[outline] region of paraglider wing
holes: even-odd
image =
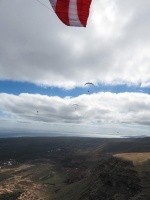
[[[79,105],[77,104],[73,104],[74,108],[75,106],[75,111],[76,109]]]
[[[72,104],[75,106],[80,106],[77,104]]]
[[[87,21],[89,14],[90,5],[92,0],[49,0],[53,8],[53,9],[61,21],[68,26],[86,27]]]
[[[88,83],[85,83],[85,85],[93,85],[94,87],[96,86],[92,83],[90,82],[86,82]]]

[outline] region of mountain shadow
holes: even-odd
[[[133,164],[130,162],[116,158],[112,157],[106,161],[103,162],[96,167],[93,172],[89,189],[89,200],[127,200],[131,199],[141,192],[142,189],[140,185],[140,180],[138,176],[137,172],[134,168]]]

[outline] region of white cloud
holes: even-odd
[[[68,27],[61,23],[55,14],[40,4],[35,1],[25,0],[27,1],[19,0],[0,1],[0,25],[1,29],[0,46],[0,79],[3,80],[7,79],[11,80],[26,81],[32,82],[40,85],[59,86],[57,87],[71,88],[77,86],[81,86],[88,81],[100,82],[114,84],[140,84],[149,86],[150,75],[149,70],[150,57],[149,52],[150,44],[149,40],[150,30],[150,0],[128,0],[124,1],[116,0],[112,1],[108,0],[95,1],[93,0],[87,28],[78,28]],[[50,8],[49,2],[43,2]]]
[[[0,119],[1,133],[3,128],[12,128],[12,130],[18,129],[28,133],[34,131],[46,133],[50,132],[51,133],[67,134],[71,134],[75,133],[79,135],[95,134],[97,135],[106,134],[106,135],[115,133],[120,132],[117,136],[122,136],[127,135],[128,131],[132,134],[137,134],[139,133],[143,135],[149,134],[150,120],[150,95],[141,93],[123,93],[115,94],[108,92],[102,92],[97,94],[87,95],[83,95],[73,98],[64,98],[49,96],[26,94],[20,94],[19,96],[7,94],[0,94],[0,105],[1,115]],[[76,102],[79,106],[76,108],[72,105]]]

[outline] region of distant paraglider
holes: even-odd
[[[76,110],[79,105],[77,104],[73,104],[73,105],[75,109]]]
[[[96,86],[92,83],[90,82],[86,82],[88,83],[83,84],[89,88],[89,86],[94,86],[94,87]],[[90,92],[88,88],[88,94]]]

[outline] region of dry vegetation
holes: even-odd
[[[5,194],[11,194],[15,192],[13,191],[22,191],[22,194],[16,199],[21,200],[43,200],[44,192],[43,186],[42,186],[38,183],[33,182],[32,180],[32,176],[35,166],[33,165],[29,165],[23,164],[18,167],[8,168],[10,169],[6,168],[0,169],[0,173],[9,173],[10,177],[2,181],[0,185],[0,195]]]
[[[132,161],[134,165],[137,165],[142,163],[148,160],[150,160],[150,152],[146,152],[144,153],[122,153],[116,154],[113,156],[120,158],[121,158]]]

